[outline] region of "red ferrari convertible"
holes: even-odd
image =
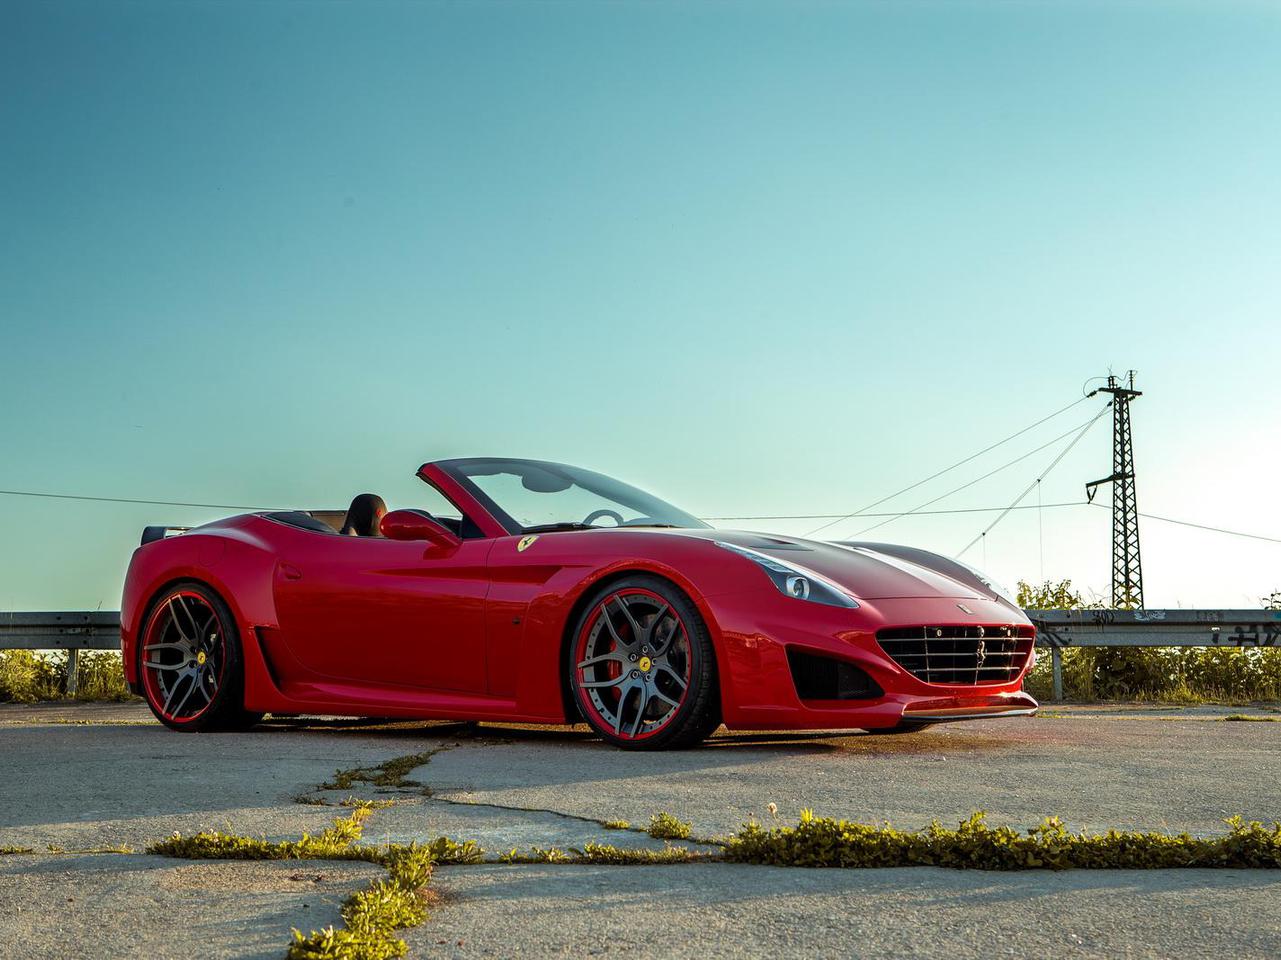
[[[253,512],[190,529],[148,527],[130,562],[121,609],[126,678],[163,722],[178,731],[249,728],[266,712],[568,724],[586,721],[604,740],[626,748],[670,748],[698,743],[716,728],[902,730],[940,721],[1031,714],[1038,704],[1019,688],[1033,657],[1034,629],[1020,609],[986,578],[957,561],[916,549],[875,543],[829,542],[717,529],[639,489],[588,470],[541,461],[478,458],[429,462],[417,472],[453,509],[387,511],[375,495],[358,496],[348,511]]]

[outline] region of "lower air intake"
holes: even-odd
[[[788,660],[797,694],[803,700],[850,700],[873,699],[883,696],[884,691],[867,673],[852,663],[809,653],[790,647],[787,651]]]

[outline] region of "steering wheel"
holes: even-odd
[[[593,511],[586,516],[582,522],[586,525],[593,525],[594,521],[606,516],[614,518],[617,526],[623,526],[625,522],[623,516],[614,510],[601,508]]]

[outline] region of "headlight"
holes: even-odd
[[[1017,598],[1005,585],[995,580],[976,568],[958,559],[951,558],[954,562],[968,571],[990,590],[1002,599],[1014,606],[1018,606]]]
[[[759,552],[721,541],[714,541],[716,545],[753,561],[763,570],[778,589],[790,597],[837,607],[858,608],[858,602],[829,582],[803,567],[782,561]]]

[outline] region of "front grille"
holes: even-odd
[[[1026,625],[967,625],[963,626],[923,626],[883,629],[877,633],[877,639],[883,649],[895,662],[918,678],[928,683],[954,685],[1002,684],[1015,680],[1027,663],[1034,641],[1034,628]]]

